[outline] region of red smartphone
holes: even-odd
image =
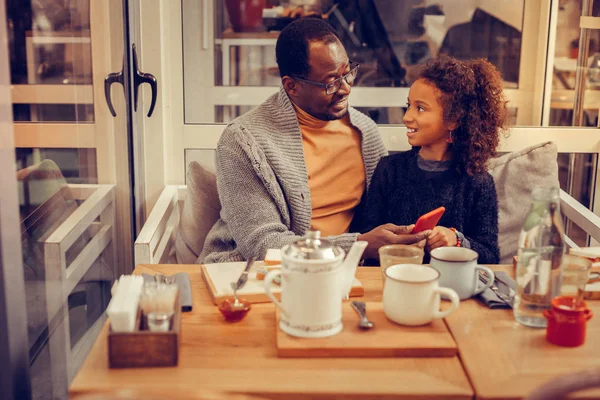
[[[445,207],[442,206],[427,213],[421,216],[417,221],[411,233],[416,233],[427,230],[433,229],[437,224],[441,218],[445,211]]]

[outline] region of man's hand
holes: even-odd
[[[405,244],[414,245],[422,248],[425,244],[427,238],[431,232],[429,230],[413,234],[410,233],[415,225],[404,226],[400,226],[389,223],[377,227],[366,233],[358,236],[358,240],[367,241],[368,245],[363,258],[378,258],[378,249],[382,246],[392,244]]]
[[[427,239],[427,250],[430,251],[434,249],[439,247],[450,246],[456,246],[457,241],[455,232],[445,227],[441,226],[437,226],[433,228],[433,229]]]

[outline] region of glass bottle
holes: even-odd
[[[532,192],[532,203],[520,234],[516,275],[517,287],[513,310],[515,318],[518,322],[526,326],[540,328],[546,328],[547,321],[543,315],[544,310],[551,308],[551,299],[560,294],[561,276],[561,264],[565,249],[564,230],[560,210],[559,188],[552,188],[536,187]]]

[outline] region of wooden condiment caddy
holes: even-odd
[[[109,326],[108,341],[109,368],[116,368],[164,367],[177,365],[181,338],[181,304],[179,291],[176,296],[174,313],[172,317],[170,330],[166,332],[153,332],[144,327],[141,309],[138,310],[136,321],[136,330],[132,332],[114,332]]]

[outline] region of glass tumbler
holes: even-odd
[[[379,248],[380,265],[381,267],[382,279],[385,283],[385,269],[392,265],[403,264],[422,264],[424,255],[424,249],[411,245],[395,244],[397,245],[387,245]]]
[[[140,304],[146,324],[149,330],[154,331],[164,331],[164,326],[169,326],[170,320],[175,310],[175,304],[178,286],[173,284],[151,282],[145,284],[140,295]]]
[[[568,254],[564,254],[562,261],[562,279],[560,292],[561,296],[581,296],[583,293],[589,277],[592,264],[591,260],[581,257]]]

